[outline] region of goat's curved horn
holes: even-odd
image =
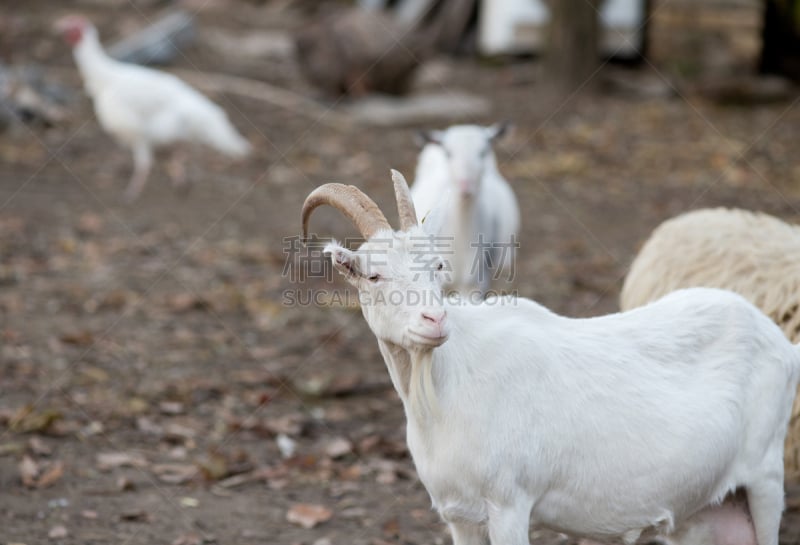
[[[404,177],[399,171],[392,169],[391,171],[400,222],[400,229],[405,232],[418,224],[417,216],[408,185]]]
[[[312,212],[321,205],[329,205],[337,209],[350,219],[365,239],[371,238],[377,231],[386,229],[391,230],[391,226],[384,215],[375,202],[355,186],[336,183],[329,183],[321,186],[310,193],[303,204],[302,215],[303,239],[307,240],[309,218]]]

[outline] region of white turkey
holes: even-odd
[[[107,55],[99,40],[97,29],[85,17],[72,15],[57,21],[56,26],[72,49],[87,92],[92,99],[96,115],[102,128],[133,153],[134,165],[133,175],[125,192],[125,200],[132,201],[138,197],[146,182],[152,166],[154,148],[179,142],[199,142],[209,146],[228,156],[236,158],[245,156],[251,149],[249,142],[234,128],[224,110],[197,91],[173,75],[146,67],[120,62]]]

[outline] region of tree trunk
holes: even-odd
[[[800,34],[798,20],[800,16],[800,0],[766,0],[762,33],[762,49],[759,69],[762,74],[780,74],[795,80],[800,80]]]
[[[599,48],[599,10],[604,0],[549,0],[548,5],[551,16],[549,28],[549,41],[544,60],[543,83],[557,93],[569,94],[592,86],[592,78],[600,65]]]

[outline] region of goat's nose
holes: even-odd
[[[422,311],[421,315],[424,321],[430,322],[437,325],[441,325],[446,317],[446,311],[442,309],[427,309]]]

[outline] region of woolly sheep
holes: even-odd
[[[800,341],[800,228],[768,215],[739,209],[716,208],[691,211],[666,221],[655,229],[633,262],[623,286],[620,302],[623,310],[631,309],[655,300],[676,289],[701,286],[729,289],[747,298],[775,321],[793,343]],[[786,476],[800,479],[800,402],[796,400],[792,412],[785,453]]]
[[[394,232],[376,204],[353,185],[327,184],[311,192],[302,208],[304,237],[313,211],[324,204],[337,208],[353,222],[367,242],[353,252],[332,241],[326,248],[335,269],[358,289],[363,315],[375,335],[392,381],[406,410],[408,446],[419,475],[441,517],[449,524],[455,545],[483,545],[489,536],[492,545],[527,545],[529,521],[574,535],[606,541],[619,539],[628,544],[656,535],[670,534],[681,544],[719,535],[708,527],[708,513],[726,508],[718,504],[733,491],[745,492],[753,522],[731,510],[758,538],[749,545],[776,545],[783,503],[782,444],[800,372],[800,352],[763,313],[740,296],[728,291],[702,288],[678,291],[642,309],[590,319],[571,319],[554,314],[531,300],[495,297],[478,304],[460,304],[442,296],[440,256],[429,256],[430,274],[421,273],[415,243],[429,234],[419,225],[404,177],[393,171],[401,229]]]
[[[428,231],[438,238],[448,240],[445,287],[465,294],[475,289],[482,296],[490,286],[492,278],[513,265],[519,226],[519,209],[513,190],[498,170],[492,143],[506,132],[507,124],[497,124],[489,127],[473,125],[455,125],[443,131],[431,131],[420,133],[420,138],[425,144],[419,156],[415,179],[411,192],[420,219],[432,223]]]

